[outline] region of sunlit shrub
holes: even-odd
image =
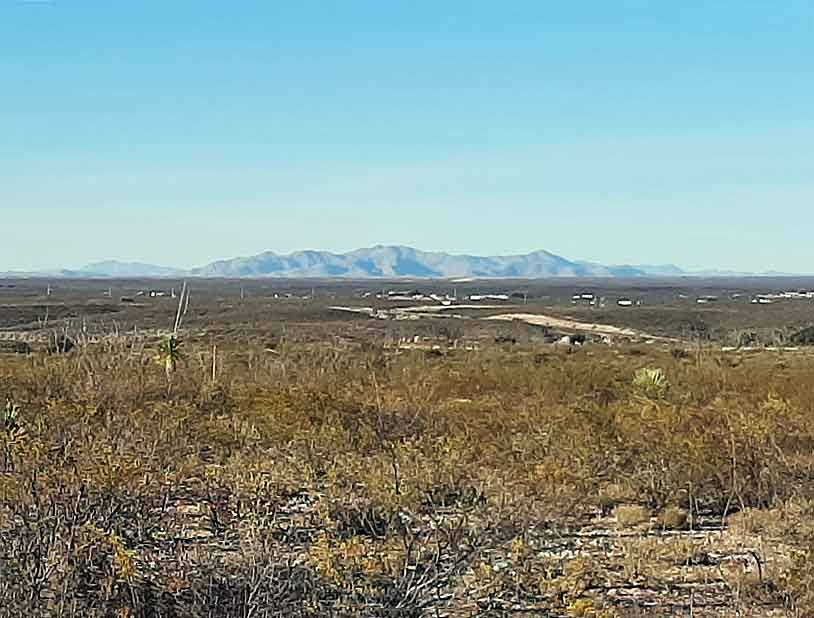
[[[664,371],[658,368],[641,368],[634,374],[633,385],[638,392],[647,397],[652,398],[660,398],[664,397],[670,388],[670,384]]]

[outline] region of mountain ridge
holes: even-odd
[[[490,256],[424,251],[401,245],[377,245],[342,253],[307,250],[283,255],[267,252],[252,256],[218,261],[191,271],[193,276],[214,277],[249,277],[266,276],[370,278],[443,278],[466,277],[489,278],[533,278],[567,276],[621,276],[629,273],[629,267],[611,267],[583,262],[575,262],[544,250],[540,250],[525,254]],[[635,270],[634,277],[647,275],[643,270]]]
[[[645,278],[649,277],[783,275],[775,272],[758,274],[718,270],[686,271],[672,264],[652,265],[605,265],[594,262],[570,260],[545,250],[538,250],[523,254],[484,256],[419,250],[405,245],[376,245],[343,253],[315,250],[305,250],[284,254],[267,251],[255,255],[214,261],[198,268],[181,269],[144,263],[109,260],[90,264],[81,268],[36,273],[10,272],[0,274],[9,277],[30,277],[45,276],[71,278],[161,278],[184,276],[206,278],[339,278],[356,279],[401,278],[423,279],[468,278],[530,279],[560,277],[607,278]]]

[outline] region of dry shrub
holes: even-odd
[[[797,552],[794,558],[793,565],[788,575],[785,588],[790,598],[791,605],[795,608],[797,618],[814,618],[814,542],[810,541],[808,546]]]
[[[623,484],[619,483],[608,483],[601,486],[598,491],[597,504],[603,517],[611,515],[615,507],[621,504],[631,503],[637,499],[636,494]]]
[[[651,516],[650,510],[640,505],[619,505],[614,509],[613,514],[618,526],[626,528],[631,527],[636,527],[650,522]]]
[[[663,530],[687,530],[689,522],[689,514],[687,510],[679,507],[669,507],[658,515],[657,522],[659,527]]]
[[[687,510],[715,522],[728,512],[733,530],[781,539],[799,553],[796,565],[771,575],[801,609],[811,604],[811,553],[806,549],[814,510],[814,397],[812,364],[789,356],[780,375],[773,357],[756,356],[735,367],[700,353],[692,362],[655,348],[640,349],[638,358],[597,348],[547,356],[545,364],[534,363],[535,350],[488,351],[428,359],[418,354],[390,354],[374,344],[344,354],[323,345],[287,343],[271,355],[260,348],[218,345],[224,366],[214,386],[204,356],[210,348],[188,339],[190,361],[178,367],[169,397],[165,377],[148,350],[119,347],[74,350],[70,356],[0,358],[0,402],[13,401],[0,430],[0,592],[9,613],[44,616],[53,599],[76,599],[76,615],[149,615],[153,606],[168,616],[273,616],[275,606],[294,615],[417,615],[416,611],[469,615],[542,606],[557,615],[590,607],[586,595],[601,596],[610,585],[607,564],[576,544],[577,532],[593,524],[597,505],[628,531],[648,527],[654,512],[663,530],[684,530]],[[713,552],[693,546],[669,550],[660,542],[630,546],[628,571],[653,578],[674,566],[713,568]],[[633,364],[661,367],[670,378],[669,396],[642,397],[629,386]]]
[[[770,533],[777,530],[782,527],[782,514],[776,510],[768,510],[753,508],[748,508],[728,517],[727,522],[730,529],[735,533],[751,535],[760,535]]]

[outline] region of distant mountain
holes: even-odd
[[[605,265],[583,261],[573,261],[543,250],[527,254],[489,257],[421,251],[410,247],[378,245],[345,253],[335,253],[311,250],[282,255],[268,251],[254,256],[218,261],[199,268],[184,270],[143,263],[108,261],[91,264],[80,269],[37,273],[0,273],[0,276],[30,277],[35,276],[87,278],[159,278],[163,277],[254,278],[274,277],[305,278],[452,278],[456,279],[491,278],[608,277],[626,278],[704,276],[744,276],[750,274],[713,270],[690,272],[673,265]],[[778,276],[783,273],[764,273]]]
[[[87,265],[78,269],[66,269],[43,271],[12,271],[0,272],[0,277],[7,278],[86,278],[90,279],[97,278],[155,278],[185,276],[189,273],[185,270],[134,262],[105,261]]]
[[[65,276],[95,278],[93,277],[117,278],[140,277],[167,277],[184,275],[185,271],[178,269],[136,262],[104,261],[88,265],[78,270],[68,270],[62,271]]]
[[[191,275],[205,277],[317,277],[372,278],[458,278],[465,277],[488,278],[535,278],[568,276],[581,277],[644,276],[644,272],[627,267],[610,267],[582,262],[574,262],[545,251],[539,251],[524,255],[486,257],[467,255],[455,255],[439,252],[426,252],[403,246],[377,246],[341,254],[317,251],[304,251],[283,255],[268,252],[256,256],[215,262],[207,266],[191,271]]]
[[[674,265],[668,264],[664,265],[638,265],[631,267],[642,272],[647,276],[668,277],[678,277],[688,275],[689,273]]]

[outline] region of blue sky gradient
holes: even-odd
[[[570,258],[612,263],[661,263],[758,271],[814,272],[814,87],[814,5],[809,1],[758,2],[749,0],[576,2],[466,0],[242,2],[144,0],[129,2],[9,1],[0,4],[0,136],[0,270],[74,267],[107,257],[189,267],[224,257],[311,248],[341,251],[381,243],[478,254],[519,253],[543,248]]]

